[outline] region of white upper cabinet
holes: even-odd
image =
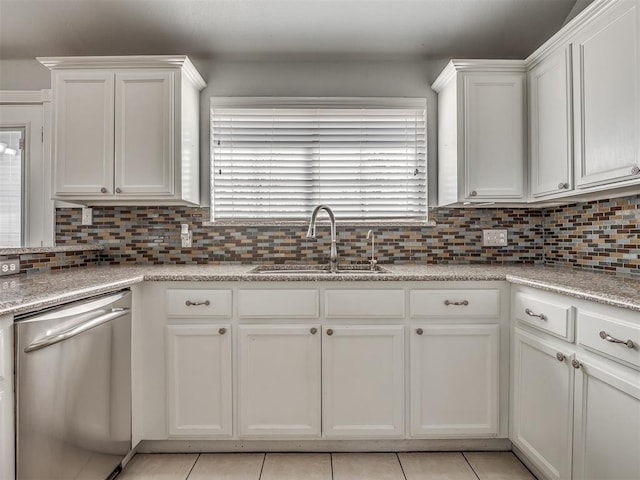
[[[467,202],[516,202],[525,200],[526,160],[526,105],[525,92],[526,70],[524,61],[452,60],[434,83],[433,88],[439,95],[438,103],[439,127],[439,205]]]
[[[530,148],[531,169],[530,173],[531,195],[535,198],[573,191],[572,169],[573,163],[573,143],[571,138],[572,126],[571,49],[566,47],[555,52],[533,67],[529,73]]]
[[[595,18],[581,30],[571,42],[574,61],[574,74],[575,82],[574,103],[576,111],[574,132],[576,152],[576,184],[579,188],[637,178],[640,180],[640,164],[638,153],[640,133],[639,112],[640,79],[638,61],[639,40],[638,29],[638,2],[620,1],[613,4],[611,8]]]
[[[139,57],[79,57],[39,58],[40,62],[52,70],[54,123],[53,128],[53,182],[54,198],[89,204],[198,204],[199,197],[199,92],[206,85],[186,56],[143,56]]]

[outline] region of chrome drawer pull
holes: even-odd
[[[459,301],[455,301],[445,300],[444,303],[447,306],[451,306],[449,305],[456,306],[467,306],[469,305],[469,301],[467,300]]]
[[[633,349],[635,345],[635,343],[630,339],[626,340],[626,341],[615,338],[611,336],[604,331],[600,331],[599,334],[600,338],[609,342],[614,343],[623,344],[628,348]]]
[[[185,303],[186,306],[200,306],[205,305],[203,306],[208,306],[210,305],[210,301],[209,300],[203,301],[198,301],[192,302],[194,301],[187,300]]]
[[[526,308],[525,311],[525,313],[529,316],[538,318],[543,321],[545,321],[548,319],[547,318],[543,313],[537,314],[528,308]]]

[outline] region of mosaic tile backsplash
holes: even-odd
[[[57,228],[56,235],[58,244],[73,242],[99,243],[105,247],[102,253],[104,263],[119,264],[150,262],[159,264],[222,263],[325,263],[329,263],[330,239],[328,220],[317,220],[317,240],[306,239],[307,225],[277,226],[219,226],[203,225],[209,218],[209,208],[169,207],[96,207],[93,211],[95,223],[91,226],[80,226],[80,209],[58,209],[57,214]],[[372,227],[376,235],[376,255],[380,263],[542,263],[543,243],[540,217],[533,211],[521,209],[438,209],[433,211],[431,219],[436,221],[437,227],[403,226],[338,225],[338,246],[340,261],[344,263],[362,263],[367,261],[370,254],[370,245],[366,239],[367,230]],[[511,242],[507,248],[485,248],[481,246],[482,228],[508,228]],[[193,248],[183,249],[180,245],[180,223],[188,223],[193,233]]]
[[[30,274],[44,271],[57,270],[77,267],[94,266],[98,265],[100,260],[99,251],[82,251],[66,252],[15,254],[7,255],[0,255],[0,259],[20,259],[20,273],[25,273]]]
[[[380,263],[514,263],[567,265],[582,268],[640,274],[640,195],[616,199],[581,203],[546,209],[463,209],[443,208],[433,209],[429,217],[436,222],[437,227],[401,226],[372,227],[376,234],[376,255]],[[250,263],[329,263],[329,222],[318,220],[318,240],[306,239],[307,225],[277,226],[208,226],[209,208],[175,207],[95,207],[93,226],[81,226],[81,209],[58,209],[56,215],[56,244],[99,243],[105,247],[100,256],[100,264],[154,263],[159,264]],[[338,224],[338,246],[341,263],[362,263],[367,261],[370,247],[366,239],[367,224],[358,227]],[[483,228],[508,228],[509,247],[481,247],[481,236]],[[193,233],[193,249],[180,247],[180,223],[188,223]]]

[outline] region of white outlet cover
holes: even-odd
[[[86,207],[82,207],[82,225],[92,225],[92,208]]]

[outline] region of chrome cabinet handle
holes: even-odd
[[[634,348],[635,344],[631,339],[624,341],[611,336],[604,331],[600,331],[599,334],[600,338],[608,342],[622,344],[631,349]]]
[[[103,187],[100,189],[101,193],[105,194],[103,193],[107,193],[107,188]]]
[[[327,332],[328,337],[329,336],[333,335],[333,330],[331,329],[327,329],[326,334]]]
[[[579,369],[581,366],[580,362],[578,360],[574,359],[571,362],[572,367],[576,369]]]
[[[561,361],[562,362],[564,361],[566,357],[563,353],[559,352],[556,355],[557,360]]]
[[[226,328],[220,328],[218,331],[220,335],[224,335],[226,332]]]
[[[543,313],[537,314],[528,308],[526,308],[525,311],[525,313],[529,316],[538,318],[543,321],[545,321],[548,319],[547,318]]]
[[[473,190],[475,191],[472,191],[470,192],[470,196],[477,196],[477,191]]]
[[[631,172],[632,175],[636,175],[640,174],[640,167],[636,166],[633,166]]]
[[[558,185],[558,188],[561,189],[567,189],[569,188],[569,184],[564,182],[560,182]]]
[[[187,300],[185,303],[186,306],[200,306],[205,305],[203,306],[208,306],[210,305],[210,301],[209,300],[203,301],[193,301]]]
[[[310,333],[312,334],[316,334],[317,332],[317,328],[313,327],[310,329]]]
[[[447,306],[467,306],[469,305],[469,301],[467,300],[459,301],[455,301],[445,300],[444,303]]]
[[[424,333],[422,328],[417,328],[416,330],[416,334],[418,335],[422,335]]]
[[[119,187],[115,189],[116,193],[122,193],[121,187],[120,189]]]

